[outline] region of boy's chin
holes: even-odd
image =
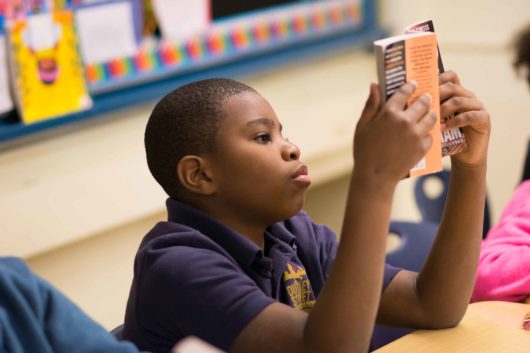
[[[283,221],[288,219],[294,216],[300,212],[301,211],[302,211],[304,204],[304,200],[301,201],[301,202],[295,205],[291,208],[287,210],[288,209],[285,210],[284,215],[281,215],[277,221]]]

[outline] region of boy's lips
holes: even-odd
[[[297,173],[293,174],[292,179],[297,182],[305,185],[308,186],[311,184],[311,179],[309,175],[308,176],[308,171],[307,166],[303,165],[295,172]]]

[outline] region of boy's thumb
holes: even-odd
[[[380,98],[379,88],[377,84],[371,82],[369,94],[357,125],[362,126],[372,119],[378,112],[381,99]]]

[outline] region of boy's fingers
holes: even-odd
[[[358,122],[358,126],[362,126],[365,124],[375,116],[379,108],[381,97],[380,99],[379,88],[377,84],[371,83],[370,86],[369,96],[368,97],[364,107],[360,118]]]
[[[440,113],[442,117],[448,116],[452,114],[459,113],[463,113],[467,111],[483,110],[484,108],[481,102],[475,99],[466,97],[454,97],[447,100],[440,105]]]
[[[417,125],[417,126],[420,130],[421,131],[427,134],[428,134],[431,129],[432,129],[436,122],[436,113],[433,111],[431,111],[426,114],[422,116]]]
[[[450,70],[449,70],[439,75],[439,84],[442,85],[442,84],[450,82],[456,84],[456,85],[460,85],[461,84],[460,80],[458,76],[454,71]]]
[[[409,81],[402,85],[389,99],[387,103],[390,107],[390,105],[400,110],[402,110],[406,107],[407,101],[411,95],[416,89],[417,85],[415,81]]]
[[[429,94],[426,93],[421,95],[407,108],[406,112],[411,122],[416,122],[420,120],[430,110],[432,98]]]
[[[440,85],[440,101],[443,102],[452,97],[465,97],[474,98],[475,96],[474,94],[463,87],[457,84],[451,82],[447,82],[445,83]]]
[[[475,98],[475,95],[470,91],[466,89],[461,85],[460,80],[455,72],[451,71],[447,71],[439,75],[440,97],[440,101],[443,102],[452,97],[464,97]]]
[[[478,121],[479,125],[482,122],[487,121],[488,117],[487,111],[479,110],[472,110],[458,115],[447,121],[444,125],[444,129],[447,129],[459,127],[463,128],[464,127],[477,124]]]

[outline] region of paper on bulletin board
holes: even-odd
[[[1,35],[0,38],[0,114],[5,113],[13,109],[13,102],[10,94],[9,85],[9,79],[7,67],[6,52],[6,43],[5,36]]]
[[[83,69],[77,47],[77,42],[73,22],[73,15],[71,11],[55,11],[57,12],[33,15],[9,23],[7,34],[9,46],[11,80],[13,88],[13,92],[18,111],[24,123],[32,123],[50,119],[87,109],[93,105],[87,89]]]
[[[82,56],[85,64],[96,64],[109,61],[114,59],[132,56],[137,52],[136,30],[137,25],[134,16],[132,1],[117,1],[115,2],[102,3],[94,6],[78,8],[76,11],[76,22]]]
[[[210,26],[211,21],[210,0],[152,0],[155,14],[163,38],[172,41],[181,41],[205,30]]]
[[[0,16],[0,114],[5,113],[13,109],[14,106],[9,87],[9,77],[8,73],[7,54],[6,50],[7,48],[6,39],[5,35],[3,31],[3,21]]]

